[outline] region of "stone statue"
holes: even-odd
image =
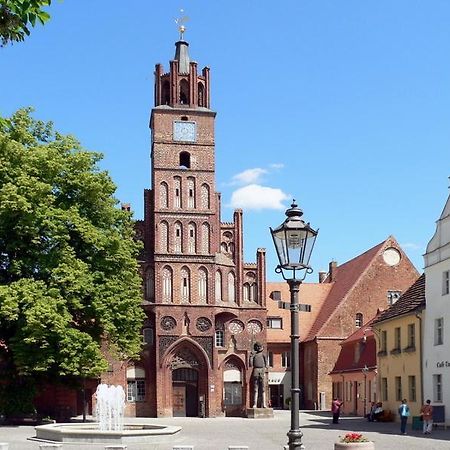
[[[267,360],[266,356],[263,352],[263,345],[257,341],[254,345],[254,350],[251,355],[250,360],[250,366],[253,367],[252,375],[253,387],[254,400],[253,401],[253,408],[257,408],[259,404],[261,408],[266,408],[265,381],[265,376],[267,365]]]

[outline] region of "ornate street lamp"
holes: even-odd
[[[271,233],[279,261],[279,265],[275,269],[275,273],[280,273],[288,284],[290,289],[291,333],[291,427],[288,434],[288,450],[301,450],[305,448],[302,443],[303,434],[300,430],[299,423],[300,390],[299,385],[299,310],[305,305],[300,305],[298,299],[299,288],[308,273],[312,273],[312,268],[308,265],[318,232],[302,220],[303,213],[296,203],[294,198],[292,205],[286,212],[287,217],[283,223],[274,229],[270,228]]]

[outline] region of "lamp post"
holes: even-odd
[[[300,286],[308,273],[312,273],[312,269],[309,265],[310,258],[318,232],[311,228],[310,224],[303,221],[301,217],[303,213],[294,200],[290,207],[285,213],[287,217],[282,224],[274,229],[270,229],[279,261],[279,265],[275,269],[275,273],[280,273],[289,286],[290,290],[291,332],[291,416],[291,427],[288,434],[288,450],[301,450],[305,448],[302,443],[302,433],[299,426],[299,401],[300,397],[299,378],[299,311],[303,305],[299,305],[299,292]]]
[[[369,370],[369,369],[366,364],[362,369],[362,372],[364,376],[364,417],[366,417],[367,413],[367,374]]]

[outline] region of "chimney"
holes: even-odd
[[[319,283],[324,283],[325,280],[327,276],[327,272],[325,271],[319,271],[318,273],[319,279]]]
[[[131,207],[130,203],[121,203],[121,209],[124,211],[131,212]]]
[[[329,263],[329,281],[332,282],[336,281],[337,269],[337,262],[333,260]]]

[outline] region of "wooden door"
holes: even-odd
[[[173,397],[172,401],[173,405],[173,417],[186,417],[186,387],[184,384],[180,385],[173,383]]]

